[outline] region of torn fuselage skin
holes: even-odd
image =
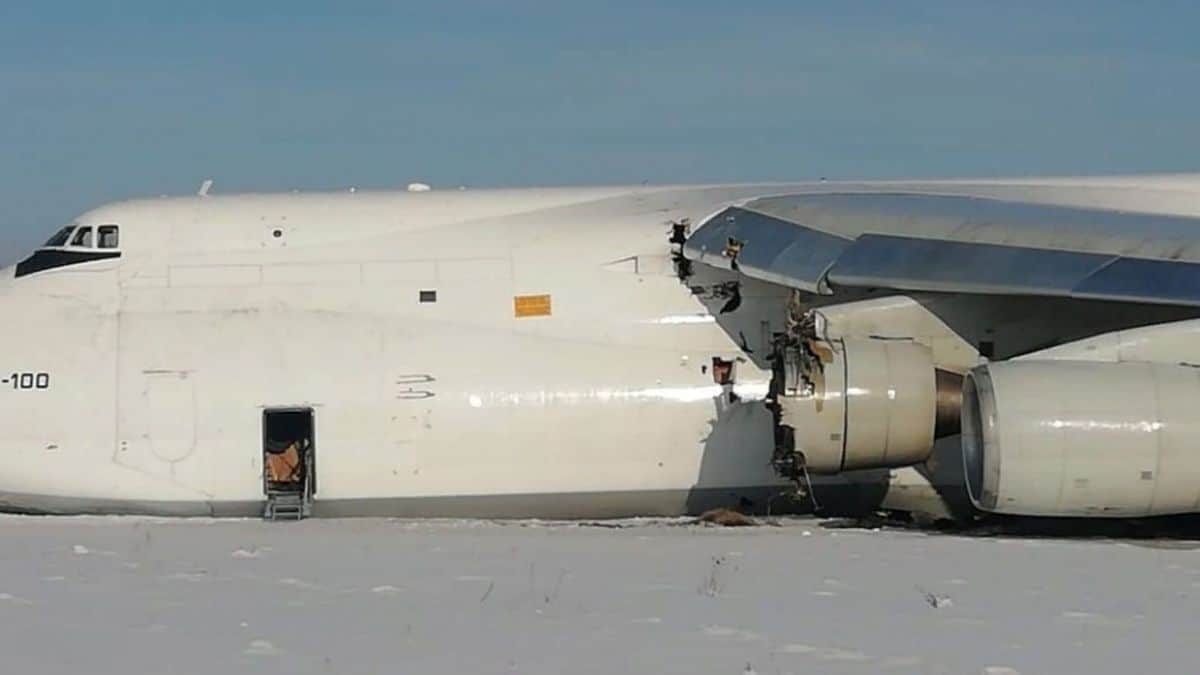
[[[818,498],[829,479],[856,484],[860,479],[877,486],[882,476],[884,497],[879,507],[912,512],[932,512],[943,518],[948,510],[940,507],[941,497],[920,474],[920,467],[931,454],[934,440],[957,432],[958,373],[934,369],[931,350],[908,339],[895,340],[893,345],[872,338],[870,331],[852,338],[849,349],[859,370],[877,370],[871,382],[847,382],[846,339],[828,335],[821,310],[854,303],[874,294],[859,292],[843,293],[836,298],[747,278],[737,269],[737,257],[745,243],[731,240],[723,251],[730,267],[693,266],[679,279],[702,301],[721,326],[742,347],[746,357],[774,374],[764,403],[773,418],[774,450],[771,462],[775,472],[793,486],[793,496],[822,511]],[[917,358],[906,383],[900,389],[886,382],[889,361],[910,361],[909,351]],[[849,394],[857,397],[858,446],[846,446],[850,423],[845,405]],[[881,416],[885,428],[889,417],[910,421],[894,423],[900,432],[890,437],[866,416]],[[809,450],[805,444],[823,436],[827,448]],[[681,251],[682,243],[672,236],[673,251]],[[876,407],[861,406],[866,393]],[[902,393],[899,404],[887,398]],[[813,474],[821,474],[814,489]]]

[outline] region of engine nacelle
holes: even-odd
[[[777,388],[778,420],[804,467],[815,473],[836,473],[847,470],[906,466],[924,461],[931,451],[939,416],[938,377],[929,348],[908,340],[846,339],[829,341],[813,340],[798,346],[799,355],[784,359],[781,376],[785,385]],[[950,381],[943,386],[951,395],[943,398],[942,417],[957,420],[960,377],[946,373]]]
[[[1200,415],[1196,415],[1200,392],[1200,369],[1178,365],[1143,363],[1107,363],[1027,360],[996,363],[974,368],[964,382],[962,425],[964,463],[970,497],[978,508],[1007,515],[1132,517],[1185,513],[1200,510]]]

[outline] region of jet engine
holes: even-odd
[[[1190,366],[1139,362],[1111,363],[1077,361],[1019,360],[983,365],[969,372],[963,386],[962,431],[966,480],[972,501],[981,509],[1002,514],[1048,516],[1135,517],[1200,511],[1200,420],[1195,407],[1200,398],[1200,369]]]
[[[799,339],[778,346],[774,398],[777,427],[776,468],[785,476],[795,478],[804,472],[833,473],[856,469],[898,467],[920,463],[929,457],[935,436],[957,433],[962,376],[935,369],[931,349],[914,341],[898,339],[846,338],[829,340]]]

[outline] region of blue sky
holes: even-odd
[[[553,2],[540,0],[405,2],[87,1],[7,1],[0,7],[0,257],[10,261],[82,209],[128,196],[191,192],[208,176],[221,191],[398,186],[417,179],[439,185],[501,185],[1072,173],[1200,170],[1200,6],[1185,2],[1054,2],[935,0],[924,2],[711,2]]]

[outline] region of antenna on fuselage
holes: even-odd
[[[213,179],[205,179],[202,183],[197,193],[198,196],[203,197],[207,197],[211,188],[213,184]]]

